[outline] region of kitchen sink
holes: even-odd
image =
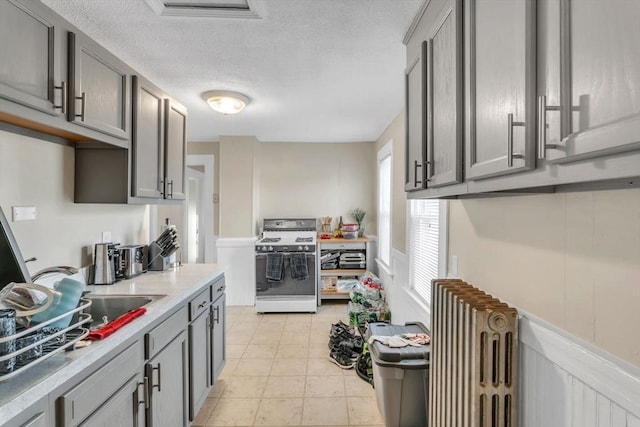
[[[164,297],[167,295],[107,295],[93,294],[89,293],[83,297],[91,299],[92,305],[83,311],[92,315],[92,319],[91,327],[94,328],[111,321],[128,312],[135,309],[147,305]]]

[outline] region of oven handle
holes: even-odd
[[[291,254],[298,253],[304,253],[302,252],[271,252],[274,253],[279,253],[284,255],[285,256],[290,256]],[[256,256],[256,258],[261,257],[265,257],[269,254],[267,253],[257,253]],[[314,252],[304,252],[306,255],[315,257],[316,253]]]

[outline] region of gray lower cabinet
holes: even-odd
[[[574,0],[540,0],[539,5],[539,56],[543,59],[539,67],[538,110],[539,119],[538,152],[539,158],[559,163],[570,162],[613,154],[640,148],[640,58],[638,42],[640,38],[640,3],[636,1],[612,0],[605,2]]]
[[[536,69],[535,34],[535,2],[531,0],[515,0],[506,2],[499,0],[466,0],[465,5],[465,70],[466,118],[465,135],[466,167],[465,179],[472,180],[528,170],[535,168],[535,73]]]
[[[141,341],[136,341],[84,380],[60,396],[56,402],[57,425],[61,427],[88,426],[144,426],[145,408],[145,382],[142,375],[143,355],[143,347]]]
[[[145,351],[147,362],[145,366],[145,376],[147,377],[149,394],[149,403],[147,411],[147,427],[179,427],[188,425],[188,382],[188,360],[188,338],[186,329],[188,324],[188,307],[183,307],[145,335]]]
[[[226,361],[226,344],[225,340],[226,310],[226,295],[223,294],[217,298],[212,305],[212,319],[211,323],[212,333],[212,376],[213,374],[212,385],[216,381],[218,377],[225,365]]]
[[[187,374],[188,358],[187,332],[183,330],[173,341],[146,365],[146,375],[149,381],[150,404],[147,413],[147,427],[175,427],[188,426],[187,407],[188,394],[187,389],[188,378]]]
[[[62,115],[67,112],[65,104],[67,83],[66,78],[66,46],[64,46],[64,22],[55,14],[39,2],[30,1],[2,0],[0,6],[0,98],[14,102],[33,109],[34,113],[24,118],[37,121],[38,113],[44,113],[54,116],[61,116],[62,122],[67,121]]]
[[[143,375],[140,373],[133,377],[120,389],[103,404],[95,413],[90,416],[80,425],[84,427],[143,427],[145,424],[145,412],[142,406],[145,402],[140,394],[145,392],[140,390],[144,387]]]
[[[69,74],[70,85],[69,120],[77,125],[89,128],[123,140],[123,147],[127,148],[130,136],[130,116],[131,94],[130,78],[131,70],[121,61],[85,35],[80,33],[68,32],[70,61]]]
[[[2,427],[48,427],[52,425],[52,418],[48,406],[48,398],[45,397],[32,405],[13,418],[7,421],[3,421]]]
[[[189,419],[193,421],[204,402],[213,383],[212,379],[211,352],[211,320],[211,291],[209,286],[189,302],[190,319],[189,330]]]

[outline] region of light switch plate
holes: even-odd
[[[36,206],[12,206],[12,221],[16,222],[17,221],[36,220]]]
[[[111,233],[110,231],[103,231],[102,234],[102,243],[108,243],[112,242],[112,238]]]

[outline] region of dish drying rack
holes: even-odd
[[[25,347],[18,349],[14,352],[0,356],[0,362],[7,360],[29,351],[39,346],[42,346],[42,354],[38,357],[23,364],[16,363],[13,370],[5,374],[0,374],[0,382],[8,380],[36,365],[63,351],[75,349],[78,342],[87,337],[90,331],[88,327],[92,320],[91,315],[83,311],[91,306],[91,300],[86,298],[81,298],[77,307],[47,321],[21,331],[18,333],[6,337],[0,338],[0,343],[18,339],[41,330],[43,338]],[[53,333],[45,334],[43,330],[53,323],[71,315],[72,317],[71,324],[65,328],[57,330]]]

